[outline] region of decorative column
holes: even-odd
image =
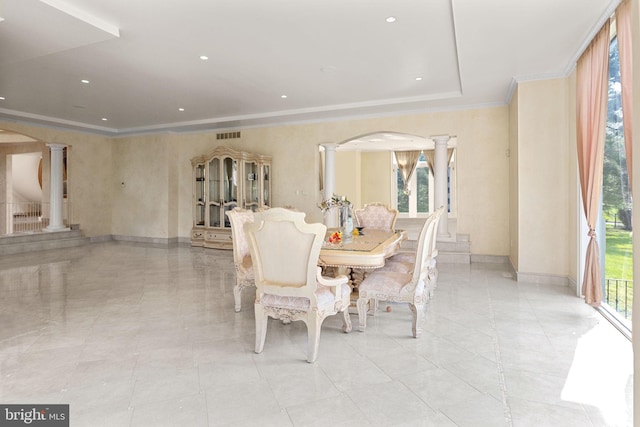
[[[449,135],[431,137],[435,143],[434,154],[434,176],[435,186],[434,197],[436,209],[443,205],[445,208],[439,222],[438,229],[438,237],[447,239],[451,237],[448,231],[448,161],[447,148],[450,137]]]
[[[63,223],[62,217],[63,205],[63,150],[66,145],[58,144],[47,144],[50,150],[50,155],[51,159],[50,166],[50,203],[49,224],[44,230],[49,232],[69,230]]]
[[[325,201],[331,198],[335,192],[335,155],[338,144],[334,143],[321,144],[324,148],[325,157],[324,174],[324,190],[323,195]],[[336,216],[333,209],[329,209],[324,215],[324,221],[326,226],[330,228],[338,226]]]
[[[11,187],[12,189],[12,162],[8,160],[8,155],[6,150],[0,150],[0,200],[4,200],[6,203],[0,203],[0,235],[10,234],[12,231],[12,226],[13,216],[9,214],[11,204],[13,201]]]

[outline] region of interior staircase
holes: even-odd
[[[471,260],[470,243],[469,236],[465,234],[458,234],[456,231],[456,224],[455,220],[449,220],[449,230],[451,237],[447,239],[438,239],[435,246],[438,250],[437,262],[444,263],[470,264]],[[396,222],[396,229],[401,229],[407,231],[407,239],[403,242],[401,250],[413,251],[416,250],[418,236],[425,219],[414,219],[398,218]]]
[[[15,234],[0,236],[0,256],[64,248],[86,245],[89,241],[89,238],[85,237],[80,229],[71,229],[73,230],[64,231],[33,233]]]

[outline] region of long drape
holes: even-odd
[[[408,185],[410,179],[415,170],[420,157],[421,151],[393,151],[403,180],[403,190],[405,194],[409,194]]]
[[[596,223],[598,216],[602,183],[607,102],[608,96],[609,41],[609,23],[608,20],[578,61],[576,71],[577,98],[576,102],[577,116],[577,144],[579,173],[584,211],[589,229],[588,233],[590,240],[587,249],[582,290],[586,303],[599,307],[602,300],[602,288],[599,249],[596,233]]]
[[[623,0],[616,10],[616,23],[619,55],[622,96],[623,125],[627,168],[630,188],[632,185],[632,118],[633,114],[632,107],[633,102],[632,97],[633,92],[632,85],[633,78],[632,59],[632,40],[631,17],[631,0]]]
[[[435,150],[426,150],[423,152],[428,166],[431,174],[434,176],[435,170]],[[454,148],[447,148],[447,165],[450,165],[453,156]]]

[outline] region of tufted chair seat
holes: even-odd
[[[264,293],[262,296],[262,304],[285,309],[296,310],[309,310],[311,302],[309,298],[277,295]],[[319,283],[315,293],[319,307],[334,303],[336,298],[330,287],[325,286]],[[351,290],[349,286],[342,286],[340,299],[349,299],[350,297]]]

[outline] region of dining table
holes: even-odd
[[[364,229],[356,235],[342,233],[342,238],[337,242],[330,242],[330,237],[338,230],[329,228],[320,252],[320,264],[325,270],[332,267],[334,276],[341,275],[346,275],[353,290],[352,299],[357,299],[357,289],[367,272],[384,266],[386,259],[397,253],[400,249],[403,241],[407,239],[405,230],[397,230],[389,231],[373,229]]]

